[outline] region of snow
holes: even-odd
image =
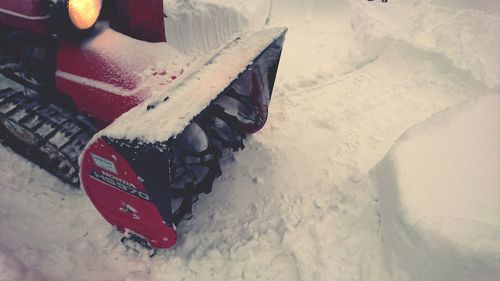
[[[431,3],[440,5],[449,6],[461,9],[470,9],[482,11],[486,13],[491,13],[496,15],[500,14],[500,7],[496,0],[478,0],[474,1],[462,0],[430,0]]]
[[[427,1],[402,1],[406,2],[413,2],[416,8],[408,10],[406,4],[392,3],[387,15],[382,18],[377,16],[377,20],[374,23],[395,38],[411,42],[421,48],[438,52],[448,57],[456,67],[469,71],[475,79],[482,81],[488,86],[492,88],[500,84],[500,76],[498,72],[498,65],[500,61],[500,54],[496,51],[500,45],[500,37],[496,35],[500,33],[500,2],[492,0],[467,1],[433,0]],[[367,10],[368,15],[374,16],[381,11],[370,6]],[[435,2],[440,5],[431,5]]]
[[[395,263],[406,271],[403,275],[395,274],[399,280],[406,276],[411,280],[486,280],[494,280],[500,276],[500,149],[500,95],[486,95],[434,115],[427,121],[411,129],[400,138],[374,170],[373,176],[379,190],[383,239],[389,263]]]
[[[289,27],[266,128],[247,140],[245,150],[237,153],[223,168],[224,175],[215,182],[213,193],[201,197],[194,207],[194,218],[178,225],[180,240],[174,249],[159,252],[153,259],[126,251],[119,241],[120,236],[99,215],[82,191],[75,191],[0,145],[0,173],[2,192],[0,199],[0,258],[0,277],[27,280],[189,280],[402,280],[421,265],[416,258],[412,268],[388,261],[385,254],[386,238],[380,222],[381,208],[377,186],[368,173],[387,153],[404,132],[440,111],[486,94],[498,94],[500,89],[500,50],[497,37],[500,17],[490,5],[499,5],[487,0],[466,4],[462,1],[404,0],[385,3],[356,0],[274,1],[168,0],[166,11],[175,14],[183,2],[195,7],[214,5],[219,8],[201,9],[193,13],[205,16],[200,21],[188,15],[176,18],[179,22],[192,20],[193,25],[177,29],[177,49],[186,40],[184,52],[200,52],[227,41],[236,32],[268,27],[285,26]],[[196,47],[189,40],[195,35],[207,41],[214,32],[226,34],[222,37]],[[459,250],[449,257],[448,265],[464,259]],[[478,256],[493,251],[477,247]],[[216,13],[232,13],[226,19]],[[498,235],[491,241],[498,243]]]
[[[21,263],[14,257],[10,254],[0,249],[0,273],[2,273],[0,280],[5,281],[10,281],[25,280],[28,278],[22,279],[24,273],[24,269]]]

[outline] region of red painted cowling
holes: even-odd
[[[124,34],[140,40],[151,42],[166,42],[164,21],[163,0],[143,0],[139,1],[135,0],[115,0],[116,11],[117,17],[115,21],[116,29]]]
[[[108,27],[97,27],[95,37],[79,40],[60,40],[57,55],[56,87],[59,91],[70,96],[80,112],[85,113],[105,125],[111,123],[118,117],[158,91],[164,91],[169,84],[183,73],[189,62],[190,58],[181,54],[165,43],[151,43],[134,39],[119,33]]]
[[[48,8],[48,1],[34,0],[2,0],[0,3],[0,25],[4,25],[14,29],[24,30],[32,32],[38,35],[45,36],[49,34],[50,18]]]
[[[165,223],[156,206],[151,201],[151,197],[134,170],[124,158],[110,145],[100,137],[87,148],[82,158],[80,175],[82,186],[96,208],[107,221],[121,231],[139,236],[146,237],[153,248],[171,248],[176,242],[176,232],[172,224]]]

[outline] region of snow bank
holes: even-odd
[[[261,29],[265,22],[267,17],[267,12],[269,5],[269,0],[226,1],[218,0],[202,0],[196,1],[174,0],[164,0],[164,12],[167,17],[165,21],[167,42],[182,52],[192,54],[199,54],[219,47],[231,39],[238,33],[244,31]]]
[[[382,230],[386,252],[389,262],[405,270],[406,274],[395,273],[395,280],[403,280],[405,276],[415,281],[450,280],[491,281],[500,278],[500,146],[500,95],[487,95],[437,114],[427,121],[410,130],[402,137],[373,171],[380,195]]]

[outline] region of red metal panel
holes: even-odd
[[[12,28],[30,31],[39,35],[46,35],[50,32],[49,28],[50,22],[50,18],[48,14],[48,1],[32,0],[0,0],[0,24],[8,26]]]
[[[163,0],[116,0],[117,18],[117,29],[121,32],[134,38],[150,42],[165,42],[166,40],[164,23]]]
[[[144,98],[141,92],[138,88],[138,79],[130,74],[123,68],[113,62],[108,60],[100,53],[87,49],[82,48],[78,42],[60,41],[57,56],[57,62],[56,83],[58,90],[69,95],[73,100],[79,111],[87,114],[105,124],[109,124],[115,119],[123,113],[129,110],[141,102]]]
[[[104,124],[109,124],[122,114],[152,95],[156,91],[161,91],[179,75],[183,72],[182,60],[177,63],[175,69],[166,69],[163,64],[171,66],[173,61],[178,60],[178,55],[172,53],[166,43],[151,43],[137,40],[120,34],[109,28],[99,30],[95,37],[75,41],[61,40],[58,47],[57,56],[56,87],[59,91],[71,96],[79,111],[85,113]]]
[[[103,217],[112,225],[123,231],[131,231],[135,234],[146,236],[153,248],[169,248],[176,244],[176,230],[165,224],[155,205],[149,201],[149,195],[132,168],[125,159],[103,140],[99,137],[84,153],[81,165],[81,174],[82,185],[86,193]]]

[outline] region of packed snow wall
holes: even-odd
[[[282,26],[299,25],[307,21],[327,21],[333,17],[338,17],[345,12],[346,8],[350,6],[349,1],[344,0],[332,1],[319,0],[315,1],[283,0],[274,1],[266,0],[233,1],[213,0],[188,1],[180,0],[164,0],[164,7],[167,41],[182,52],[193,54],[200,54],[209,50],[219,47],[234,37],[236,33],[252,30],[258,30],[270,26]]]
[[[486,95],[437,114],[427,121],[409,130],[393,147],[387,155],[372,172],[379,191],[383,240],[388,262],[392,269],[404,269],[393,272],[395,280],[430,281],[488,281],[497,280],[500,275],[500,149],[498,145],[500,141],[500,95]]]
[[[234,38],[235,34],[250,30],[260,30],[265,25],[270,9],[270,0],[264,0],[234,1],[210,0],[192,1],[176,0],[164,0],[164,9],[167,41],[182,52],[192,54],[201,54],[209,50],[219,47],[228,41]]]

